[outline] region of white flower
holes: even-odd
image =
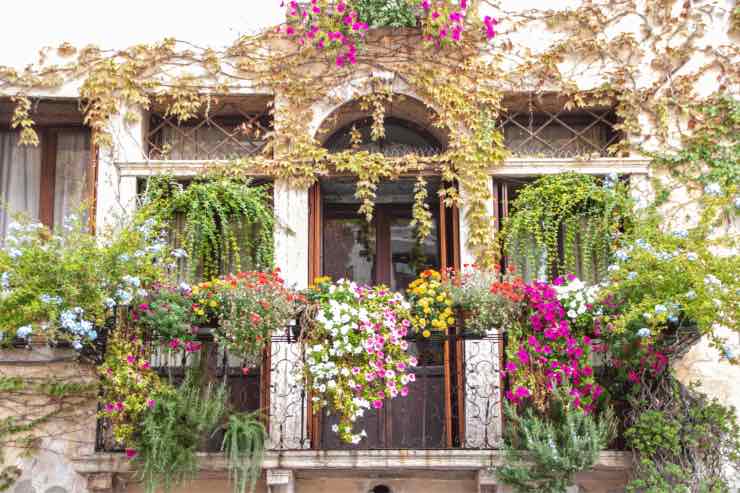
[[[667,312],[667,308],[663,305],[661,304],[659,304],[655,306],[655,312],[659,314],[661,313],[665,313]]]
[[[687,259],[690,261],[694,261],[698,260],[698,256],[696,253],[692,252],[688,252],[686,255]]]
[[[710,274],[706,276],[705,275],[704,283],[708,285],[712,285],[721,286],[722,282],[715,276],[711,274]]]
[[[16,248],[11,248],[8,250],[8,254],[12,259],[16,259],[22,256],[22,252]]]
[[[695,291],[693,290],[691,290],[686,293],[686,295],[687,299],[691,300],[696,299],[697,296]]]
[[[118,289],[116,293],[116,296],[121,304],[126,305],[127,305],[132,301],[133,295],[129,292],[122,289]]]
[[[7,272],[3,272],[0,276],[0,288],[7,290],[10,286],[10,274]]]
[[[628,273],[627,278],[629,280],[633,280],[637,278],[637,273],[633,271]]]
[[[115,307],[116,305],[116,301],[112,298],[108,298],[104,301],[104,305],[109,309],[111,309]]]
[[[707,184],[704,189],[705,193],[709,195],[715,196],[719,196],[722,192],[722,189],[720,184],[716,182],[712,182],[712,183]]]
[[[336,424],[332,425],[332,428],[331,428],[334,433],[338,433],[339,431],[339,426]]]
[[[172,256],[179,259],[188,257],[188,256],[187,252],[183,249],[176,249],[172,251]]]
[[[688,231],[684,229],[680,229],[682,230],[677,230],[673,231],[672,235],[678,238],[683,239],[689,238],[688,237]]]
[[[82,345],[79,340],[75,340],[72,345],[74,349],[78,351],[82,349]]]
[[[572,309],[567,312],[568,317],[573,319],[577,318],[577,313],[573,310]]]

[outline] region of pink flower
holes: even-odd
[[[402,387],[400,393],[402,397],[406,397],[409,393],[409,391],[408,387]]]
[[[373,401],[373,408],[376,409],[381,409],[383,406],[383,401],[381,400],[377,400]]]
[[[637,373],[631,370],[628,373],[628,380],[633,383],[637,383],[639,381],[639,377]]]
[[[143,370],[147,370],[150,369],[150,363],[147,361],[145,361],[141,363],[141,367]]]
[[[169,342],[169,345],[171,349],[178,349],[180,345],[180,341],[177,337]]]
[[[520,386],[516,388],[514,392],[514,396],[517,400],[520,399],[530,397],[531,393],[528,388]]]
[[[287,26],[286,29],[286,34],[290,36],[294,35],[295,33],[295,29],[291,26]]]
[[[150,398],[147,402],[147,407],[151,409],[152,407],[153,409],[156,403],[155,400],[151,399]]]
[[[135,449],[127,448],[125,451],[127,458],[130,459],[134,458],[137,454],[137,452]]]
[[[410,382],[414,382],[416,381],[416,377],[414,373],[410,373],[408,376],[408,378]]]
[[[340,13],[342,13],[345,11],[346,7],[346,6],[343,2],[339,2],[336,7],[336,11]]]
[[[107,403],[105,406],[105,411],[109,413],[111,413],[115,411],[115,405],[111,403]]]
[[[120,401],[115,404],[115,409],[118,411],[122,411],[124,408],[124,403]]]
[[[127,358],[128,365],[129,364],[133,364],[135,362],[136,358],[132,355],[128,355]]]
[[[431,7],[430,1],[428,0],[423,0],[421,3],[421,7],[425,10],[429,10]]]

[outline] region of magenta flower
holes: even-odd
[[[105,411],[109,413],[111,413],[115,411],[115,405],[111,403],[107,403],[105,406]]]
[[[135,362],[136,358],[132,355],[128,355],[127,358],[128,365],[129,364],[133,364]]]
[[[147,402],[147,407],[151,409],[152,407],[153,409],[156,403],[155,400],[151,399],[150,398]]]
[[[532,394],[531,393],[528,388],[520,386],[516,388],[514,392],[514,396],[518,399],[526,398],[530,396]]]
[[[639,377],[637,373],[631,370],[628,373],[628,380],[632,383],[636,383],[639,381]]]
[[[383,406],[383,401],[381,400],[377,400],[373,401],[373,408],[376,409],[381,409]]]
[[[125,450],[126,456],[129,460],[130,459],[134,458],[137,454],[137,451],[134,449],[128,448]]]
[[[408,396],[409,392],[409,391],[408,387],[402,387],[401,391],[400,392],[401,396],[404,397]]]

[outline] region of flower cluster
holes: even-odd
[[[124,226],[115,231],[99,230],[97,236],[89,231],[87,223],[80,215],[65,217],[63,227],[54,232],[35,222],[13,222],[9,224],[5,247],[0,252],[0,340],[11,341],[13,335],[26,340],[33,334],[51,341],[71,343],[77,350],[97,339],[99,327],[105,323],[110,309],[119,304],[128,304],[137,296],[144,294],[142,286],[162,276],[165,269],[160,260],[165,251],[159,239],[151,231],[152,225],[136,227]],[[158,253],[147,251],[154,244]]]
[[[337,66],[352,65],[356,63],[357,47],[370,27],[359,19],[357,11],[351,8],[347,1],[339,0],[334,6],[323,0],[311,0],[311,4],[304,8],[296,1],[289,1],[288,6],[288,25],[283,29],[286,35],[297,40],[298,45],[314,47],[319,50],[325,50],[335,54],[335,61]]]
[[[339,415],[339,423],[334,429],[343,441],[357,444],[366,434],[365,430],[355,431],[355,422],[371,409],[381,409],[386,399],[409,395],[409,385],[416,380],[411,371],[418,361],[407,353],[408,343],[405,339],[411,326],[408,313],[408,304],[400,294],[391,292],[385,287],[366,287],[344,280],[334,283],[318,280],[308,294],[308,299],[315,301],[318,311],[306,339],[306,375],[310,384],[316,409],[329,407]]]
[[[553,285],[559,301],[564,308],[572,331],[579,334],[589,334],[593,331],[594,325],[594,317],[602,315],[603,313],[598,302],[598,297],[601,287],[597,285],[588,286],[571,273],[565,277],[558,277],[553,280]]]
[[[512,331],[513,343],[509,348],[510,358],[506,370],[512,382],[512,389],[507,392],[507,398],[516,404],[531,397],[536,405],[543,406],[547,400],[547,395],[557,387],[565,384],[570,387],[574,406],[588,412],[594,411],[597,399],[603,394],[604,389],[596,383],[590,361],[592,340],[588,335],[576,336],[571,330],[571,324],[565,308],[561,303],[555,286],[542,282],[535,282],[524,286],[525,301],[529,315],[527,319],[530,330],[516,329]]]
[[[245,360],[245,369],[249,366],[257,366],[261,361],[262,350],[269,345],[273,332],[287,329],[288,324],[296,315],[297,303],[302,299],[284,286],[279,270],[271,272],[242,272],[224,277],[216,286],[217,298],[221,304],[218,312],[219,326],[214,333],[215,340]]]
[[[150,287],[145,297],[139,298],[132,308],[132,317],[137,324],[147,332],[149,336],[163,339],[171,349],[179,349],[182,344],[187,352],[195,352],[201,347],[194,342],[197,334],[197,328],[194,324],[190,288],[186,285],[176,287],[157,283]]]
[[[162,394],[166,385],[151,367],[146,355],[146,350],[140,335],[116,331],[111,335],[105,360],[98,370],[101,381],[101,398],[103,405],[100,415],[111,420],[115,442],[128,446],[134,442],[137,427],[146,411],[154,407],[155,403],[154,396]]]
[[[432,332],[445,332],[456,323],[452,307],[453,303],[448,290],[448,285],[443,282],[441,274],[433,270],[425,270],[420,276],[409,285],[407,292],[408,299],[411,304],[411,315],[414,328],[425,337],[430,337]]]
[[[312,0],[305,6],[293,0],[287,3],[287,25],[280,29],[282,33],[304,47],[312,47],[332,54],[338,67],[357,64],[357,54],[359,45],[363,42],[371,24],[375,27],[381,27],[384,23],[378,24],[378,20],[388,22],[387,16],[379,15],[380,19],[370,19],[373,9],[362,6],[360,0],[339,0],[335,2],[324,0]],[[397,16],[406,19],[404,25],[408,25],[408,16],[413,21],[417,11],[420,15],[424,40],[440,47],[450,43],[458,43],[462,41],[469,12],[469,0],[398,0],[400,5],[393,7],[402,10]],[[486,39],[490,40],[495,37],[498,20],[487,15],[483,21]],[[397,20],[390,24],[395,25]]]

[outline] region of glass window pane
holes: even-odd
[[[329,218],[324,221],[323,240],[323,273],[333,279],[349,279],[362,284],[373,284],[376,259],[375,238],[375,228],[363,219],[357,218]]]
[[[34,220],[38,220],[41,170],[41,146],[18,146],[19,132],[12,131],[10,132],[0,132],[0,245],[4,242],[7,232],[8,225],[15,214],[23,214]]]
[[[86,129],[67,129],[58,131],[57,144],[56,171],[54,193],[54,225],[57,229],[62,226],[65,217],[80,212],[80,208],[85,205],[87,186],[87,171],[89,166],[91,149],[90,142],[90,132]]]
[[[440,263],[439,258],[438,231],[436,217],[433,221],[433,227],[430,235],[421,243],[416,237],[415,228],[411,226],[412,219],[408,218],[394,218],[391,222],[391,257],[392,261],[391,278],[391,289],[396,290],[404,290],[417,276],[421,272],[426,269],[439,269]]]

